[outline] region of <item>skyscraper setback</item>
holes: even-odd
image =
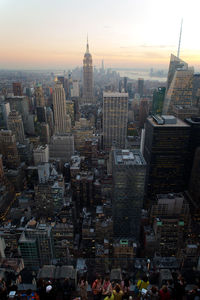
[[[93,72],[92,57],[89,51],[89,48],[88,39],[87,42],[86,52],[84,56],[83,63],[83,103],[94,103],[95,101],[93,91]]]

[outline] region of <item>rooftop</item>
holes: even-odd
[[[150,118],[149,116],[147,120],[155,127],[188,127],[190,126],[183,121],[178,118],[177,118],[173,116],[168,115],[164,115],[160,116],[156,115],[151,117]]]
[[[128,99],[128,93],[113,92],[104,92],[103,95],[103,97],[118,97],[116,98],[121,97],[127,97]]]
[[[118,165],[146,165],[146,163],[140,151],[138,150],[114,150],[114,154],[115,164]]]

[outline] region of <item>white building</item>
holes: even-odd
[[[49,162],[49,147],[48,145],[42,146],[41,145],[39,146],[35,149],[33,151],[34,164],[37,165],[41,163],[45,163]]]

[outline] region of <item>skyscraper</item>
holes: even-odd
[[[11,130],[1,130],[0,133],[0,152],[3,156],[3,160],[8,168],[14,169],[19,167],[20,163],[20,161],[17,149],[16,143],[16,139],[14,133],[13,135]]]
[[[190,130],[190,126],[173,116],[148,117],[145,128],[144,157],[147,163],[147,192],[150,197],[152,197],[156,194],[175,192],[180,192],[184,190],[186,185],[186,176],[185,171],[186,161],[188,154],[188,150]]]
[[[178,69],[176,70],[171,83],[165,97],[163,108],[163,114],[172,114],[173,112],[173,107],[177,105],[185,107],[189,107],[192,106],[192,101],[193,83],[193,79],[194,69],[192,68],[188,68],[182,67],[184,68]]]
[[[22,96],[22,87],[20,82],[13,82],[13,90],[14,96]]]
[[[125,148],[125,143],[127,130],[128,110],[128,93],[120,93],[116,92],[114,93],[110,93],[104,92],[103,95],[103,139],[104,149],[109,150],[114,142],[117,148]]]
[[[164,101],[166,88],[164,87],[158,87],[158,89],[153,92],[153,97],[152,108],[152,112],[153,114],[157,114],[161,115],[162,113]]]
[[[83,103],[94,103],[95,101],[93,91],[93,72],[92,57],[90,53],[89,52],[89,45],[87,40],[87,42],[86,53],[85,53],[83,61]]]
[[[169,68],[168,72],[167,85],[167,90],[168,90],[170,86],[174,76],[175,72],[178,68],[182,68],[184,66],[186,68],[188,68],[188,64],[182,60],[178,57],[172,54],[171,53]]]
[[[16,141],[23,144],[24,142],[25,137],[24,132],[24,128],[22,118],[20,114],[16,111],[12,111],[9,113],[8,120],[8,129],[13,131],[12,132],[14,135],[15,133]]]
[[[140,227],[140,221],[141,211],[143,204],[144,189],[146,172],[146,163],[144,159],[139,150],[114,150],[113,153],[113,188],[113,206],[114,236],[119,238],[123,238],[127,237],[131,238],[135,237],[137,241],[139,237]]]
[[[35,89],[35,103],[36,107],[44,107],[45,105],[45,100],[43,90],[41,85],[37,85]]]
[[[192,106],[193,81],[194,68],[189,68],[187,63],[186,63],[179,58],[171,54],[171,56],[168,74],[167,84],[167,88],[164,101],[162,114],[174,114],[173,110],[176,105],[188,107]]]
[[[57,82],[54,88],[53,97],[53,108],[54,114],[55,130],[54,134],[65,134],[67,131],[67,124],[66,111],[66,107],[65,92],[63,87],[61,83]]]
[[[144,89],[144,79],[142,78],[138,78],[138,95],[139,93],[140,97],[143,97]]]

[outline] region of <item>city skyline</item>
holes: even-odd
[[[198,52],[200,44],[193,33],[197,25],[198,9],[200,5],[197,0],[190,0],[190,7],[186,1],[163,1],[162,6],[158,0],[149,1],[145,0],[139,1],[124,0],[123,3],[112,0],[99,2],[86,0],[66,1],[61,0],[57,3],[49,1],[0,0],[0,25],[2,29],[0,37],[1,48],[0,53],[0,69],[49,69],[56,68],[61,69],[70,68],[82,65],[82,58],[85,51],[86,37],[88,32],[91,52],[95,66],[99,67],[103,58],[106,67],[119,68],[149,68],[154,67],[167,69],[171,52],[177,54],[181,18],[183,18],[183,30],[180,55],[181,59],[188,61],[189,65],[194,65],[195,69],[200,69],[200,56]]]

